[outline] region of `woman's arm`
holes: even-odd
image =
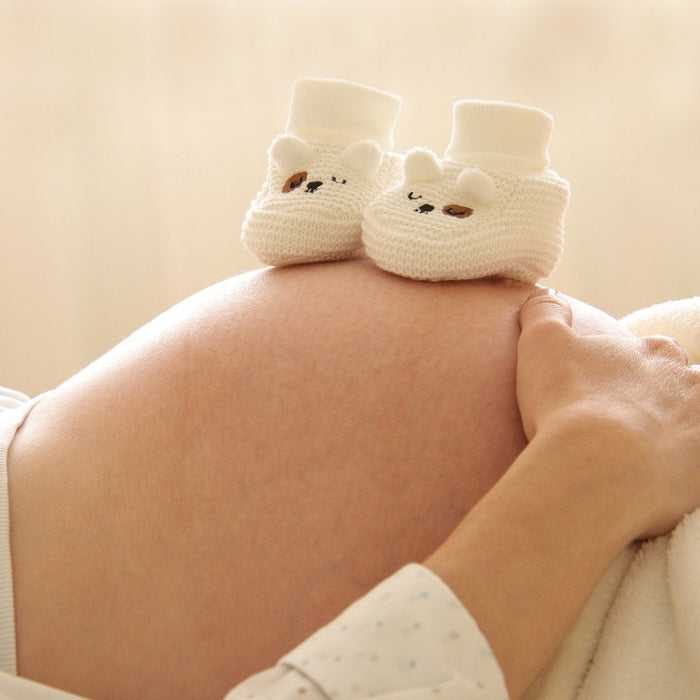
[[[672,342],[661,339],[631,340],[600,336],[581,338],[571,330],[571,310],[561,297],[541,294],[530,298],[521,311],[522,332],[518,352],[518,399],[529,444],[498,484],[478,503],[452,535],[426,562],[457,594],[485,633],[501,666],[512,698],[518,698],[560,643],[598,581],[616,555],[633,539],[666,533],[686,513],[700,506],[700,371],[688,367],[683,352]]]

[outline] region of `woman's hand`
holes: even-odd
[[[640,339],[600,335],[581,336],[572,327],[572,311],[565,298],[542,291],[530,297],[521,308],[517,374],[518,403],[529,444],[490,492],[473,508],[450,538],[425,563],[443,579],[465,604],[487,638],[499,662],[512,698],[520,697],[566,635],[602,575],[616,557],[633,539],[667,532],[688,512],[700,506],[700,371],[689,367],[681,349],[669,339]]]
[[[700,368],[688,366],[688,356],[675,341],[666,337],[632,338],[597,335],[581,336],[572,329],[572,313],[566,298],[547,289],[530,296],[521,309],[520,320],[522,330],[518,348],[517,393],[524,429],[529,441],[544,433],[568,435],[568,430],[589,431],[591,445],[600,444],[612,476],[616,464],[634,465],[639,493],[629,493],[630,498],[638,499],[640,519],[635,537],[646,537],[662,534],[673,528],[684,514],[700,507]]]

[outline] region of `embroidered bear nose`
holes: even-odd
[[[433,205],[429,204],[424,204],[422,205],[416,209],[414,211],[421,214],[425,214],[429,213],[433,211],[435,207]]]
[[[322,181],[311,181],[313,182],[309,182],[306,186],[306,192],[311,193],[313,193],[324,184],[323,183]]]

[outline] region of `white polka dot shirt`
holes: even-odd
[[[227,695],[226,700],[357,700],[386,698],[416,700],[508,700],[504,679],[488,643],[462,604],[441,579],[424,567],[411,563],[386,580],[282,659],[276,667],[256,675],[239,685]]]

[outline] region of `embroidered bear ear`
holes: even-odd
[[[341,154],[340,159],[341,164],[358,173],[367,179],[372,178],[376,173],[379,167],[381,160],[381,151],[377,143],[372,140],[368,140],[353,143],[347,146]]]
[[[270,156],[282,172],[289,172],[300,170],[312,160],[313,156],[313,152],[311,148],[305,141],[291,134],[283,134],[276,137],[270,147],[269,152]]]
[[[479,204],[489,204],[495,200],[497,192],[496,186],[492,178],[484,172],[475,168],[466,168],[459,176],[457,180],[457,190],[459,194],[465,197],[472,202]]]
[[[407,154],[404,163],[404,179],[406,183],[417,182],[423,183],[436,181],[440,179],[442,175],[441,167],[436,155],[428,149],[422,148],[413,148]]]

